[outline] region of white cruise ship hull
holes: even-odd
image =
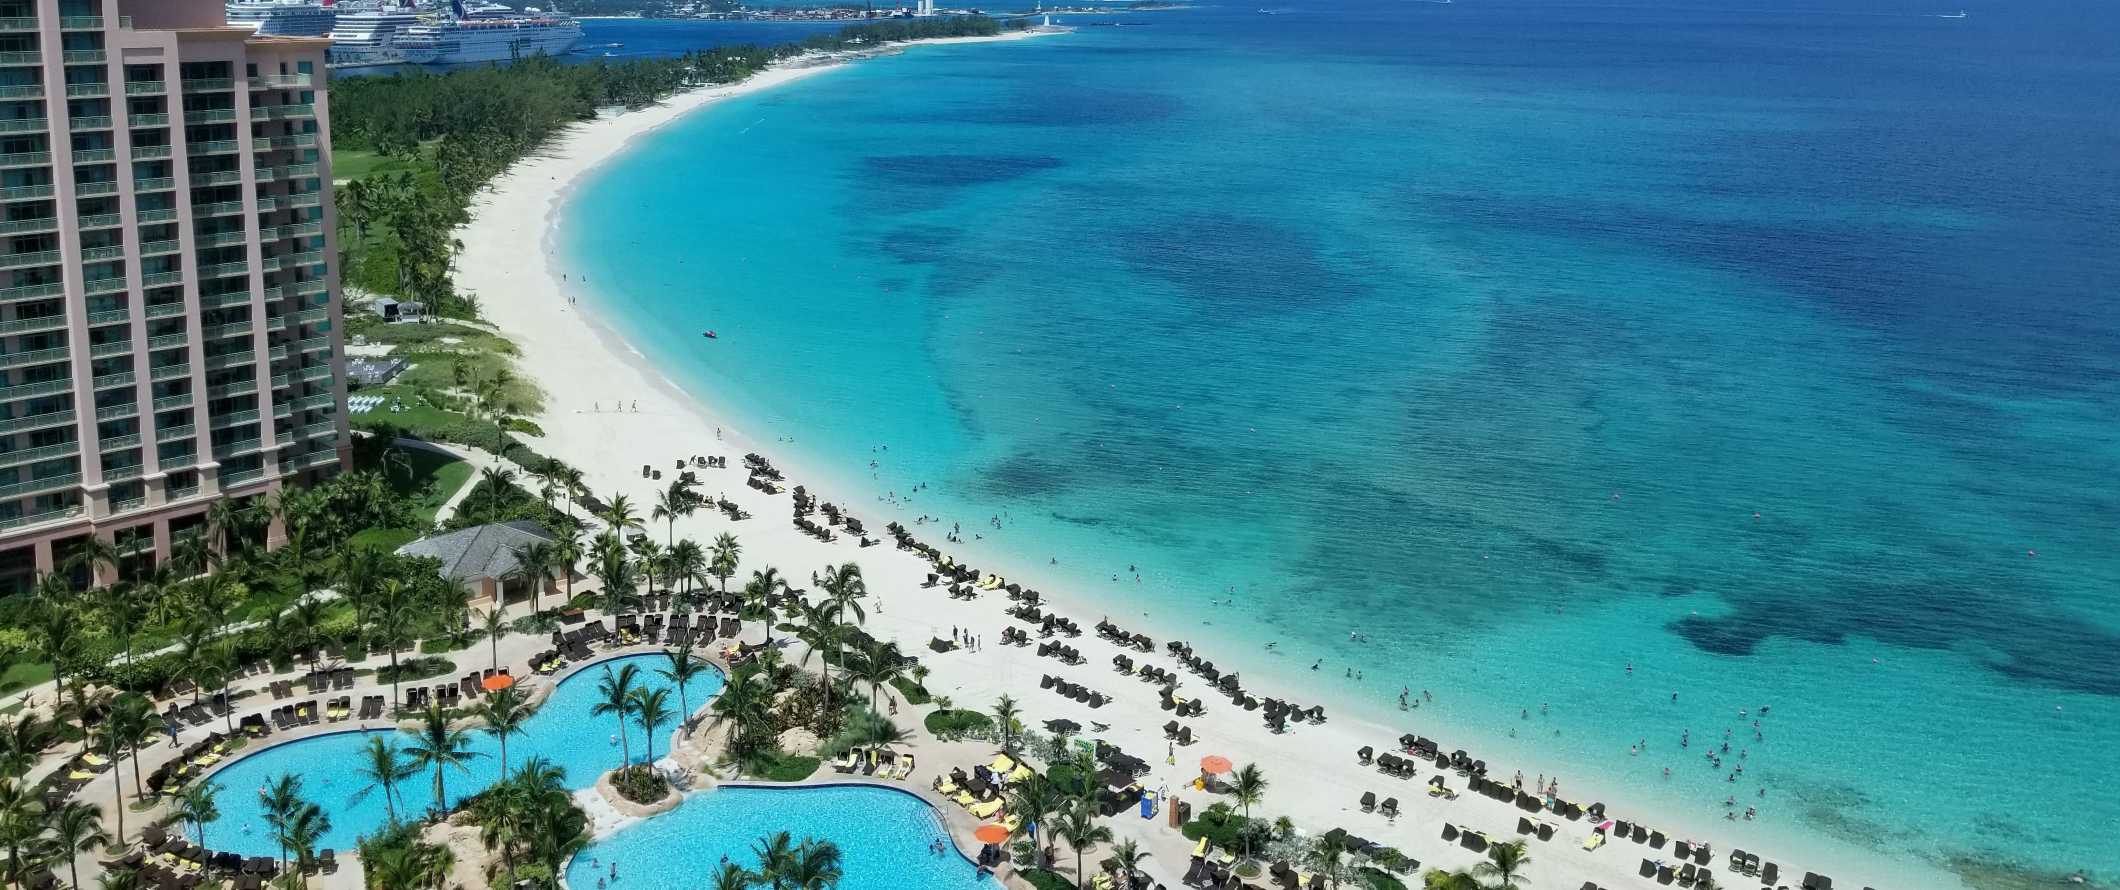
[[[516,60],[543,54],[557,56],[570,51],[582,38],[580,26],[571,24],[567,26],[531,29],[496,29],[445,34],[431,39],[399,39],[396,49],[405,63],[426,65],[454,65]]]

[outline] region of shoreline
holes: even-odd
[[[767,454],[796,481],[835,495],[878,529],[886,518],[906,519],[892,506],[843,497],[864,490],[841,473],[787,459],[787,449],[745,437],[742,424],[665,375],[589,302],[570,302],[553,260],[559,212],[585,177],[640,139],[702,107],[838,68],[844,60],[776,67],[742,83],[683,94],[660,105],[571,128],[543,152],[518,164],[473,202],[474,221],[464,228],[460,279],[466,291],[484,295],[489,318],[522,349],[521,370],[546,389],[549,399],[537,448],[583,468],[597,490],[643,497],[655,485],[627,471],[635,465],[661,466],[689,453]],[[1436,822],[1467,820],[1476,827],[1506,834],[1516,811],[1472,795],[1444,805],[1413,797],[1406,820],[1387,830],[1380,817],[1354,812],[1353,801],[1364,790],[1401,794],[1420,790],[1353,765],[1353,749],[1363,744],[1385,747],[1399,732],[1375,703],[1354,703],[1342,693],[1293,681],[1241,646],[1201,645],[1208,657],[1273,679],[1257,691],[1331,703],[1334,721],[1281,736],[1266,736],[1253,716],[1222,703],[1193,724],[1207,742],[1178,756],[1178,769],[1156,771],[1180,785],[1188,755],[1211,752],[1277,765],[1283,790],[1296,785],[1287,765],[1305,763],[1310,786],[1331,792],[1297,801],[1269,791],[1267,810],[1287,813],[1312,832],[1339,826],[1385,841],[1430,865],[1458,867],[1469,863],[1436,837]],[[1005,621],[993,597],[901,620],[903,604],[940,595],[917,587],[928,568],[910,552],[814,542],[785,524],[786,503],[742,487],[740,471],[707,471],[701,483],[745,505],[755,519],[732,525],[712,515],[687,519],[688,534],[705,538],[722,529],[735,533],[745,546],[744,572],[772,563],[794,578],[824,562],[859,559],[880,606],[870,628],[913,652],[952,619],[987,637]],[[1005,691],[1024,704],[1028,723],[1056,715],[1056,697],[1037,688],[1045,671],[1103,690],[1149,691],[1111,673],[1103,640],[1075,639],[1087,662],[1069,669],[1003,648],[931,657],[930,688],[971,704]],[[1853,845],[1777,838],[1773,848],[1787,871],[1820,870],[1851,886],[1905,877],[1899,863],[1879,864],[1874,854]],[[1563,823],[1564,837],[1539,850],[1540,882],[1568,875],[1604,883],[1627,883],[1637,859],[1632,848],[1588,854],[1574,850],[1588,830],[1582,823]],[[1094,715],[1115,727],[1106,737],[1144,756],[1151,755],[1164,719],[1151,702],[1142,714],[1113,703]],[[1071,573],[1042,570],[996,543],[995,547],[952,545],[951,552],[1014,578],[1064,582]],[[1716,827],[1674,818],[1623,793],[1603,797],[1618,813],[1666,826],[1688,824],[1723,857],[1733,847]],[[615,392],[649,396],[645,409],[567,423],[561,413],[593,414],[590,404]],[[1072,589],[1047,596],[1048,603],[1087,626],[1106,603]],[[1130,617],[1119,622],[1137,631],[1171,630],[1199,645],[1201,629]],[[1568,797],[1594,801],[1595,776],[1570,780]],[[1039,36],[1037,31],[982,38],[957,38],[923,43],[985,42]],[[1926,886],[1957,886],[1959,881],[1941,870]],[[1176,668],[1159,650],[1141,660]],[[1476,731],[1446,741],[1446,748],[1469,742]],[[910,46],[897,44],[856,55],[864,57]],[[532,241],[545,249],[527,257],[520,248]]]

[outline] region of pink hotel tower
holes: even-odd
[[[201,524],[208,507],[220,498],[250,497],[334,473],[347,463],[346,395],[330,158],[325,39],[264,37],[226,25],[223,0],[0,0],[0,594],[20,590],[91,534],[113,541],[137,560],[168,558],[172,535]]]

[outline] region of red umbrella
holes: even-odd
[[[1006,826],[996,823],[990,823],[979,826],[974,833],[974,837],[981,842],[987,844],[998,844],[1006,841],[1010,834]]]

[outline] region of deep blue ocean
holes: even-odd
[[[660,132],[577,190],[561,234],[569,265],[591,276],[622,332],[683,384],[850,483],[962,524],[973,561],[1035,566],[1035,582],[1184,629],[1301,698],[1358,703],[1408,729],[1712,820],[1754,805],[1761,839],[1820,834],[1961,872],[1980,886],[2077,870],[2120,881],[2120,796],[2109,793],[2120,750],[2120,5],[2096,2],[1950,2],[1795,6],[1735,0],[1637,5],[1523,1],[1259,3],[1072,20],[1077,33],[1019,43],[920,48],[714,107]],[[1434,702],[1399,714],[1400,689],[1433,690]]]

